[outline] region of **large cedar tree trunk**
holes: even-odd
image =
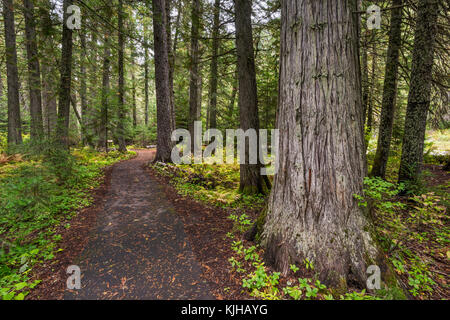
[[[423,0],[418,3],[418,7],[412,62],[411,77],[405,123],[401,161],[399,173],[399,181],[413,181],[417,180],[420,174],[422,165],[427,116],[430,102],[433,63],[434,55],[434,44],[436,33],[436,29],[439,6],[439,0]]]
[[[353,194],[362,194],[363,180],[366,174],[365,147],[362,125],[362,109],[359,66],[357,54],[357,16],[352,13],[358,8],[352,0],[340,0],[331,2],[323,0],[283,0],[281,11],[281,59],[277,126],[280,130],[279,153],[279,169],[274,179],[274,185],[269,201],[264,229],[261,239],[266,249],[266,260],[287,274],[290,264],[302,264],[305,258],[312,261],[322,281],[334,286],[345,287],[348,283],[365,285],[367,268],[378,256],[378,252],[369,232],[371,226]]]
[[[170,105],[169,63],[167,43],[166,18],[165,9],[165,0],[153,0],[153,23],[155,62],[155,70],[159,70],[155,74],[155,79],[157,110],[157,152],[155,157],[155,161],[167,162],[171,162],[171,153],[173,144],[171,140],[172,128],[171,120],[172,112]]]

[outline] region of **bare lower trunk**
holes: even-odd
[[[118,19],[118,43],[119,47],[118,54],[118,69],[119,67],[118,76],[118,93],[119,97],[118,114],[118,121],[116,131],[116,137],[118,141],[119,148],[117,149],[121,152],[126,152],[127,150],[125,140],[125,130],[124,126],[125,118],[125,94],[124,63],[124,35],[123,14],[124,16],[123,7],[123,0],[119,0]]]
[[[41,96],[41,92],[40,67],[38,55],[37,42],[35,29],[34,8],[33,2],[29,0],[24,0],[25,31],[26,37],[26,45],[28,66],[30,105],[30,116],[31,120],[30,129],[30,136],[32,140],[40,140],[43,135],[42,103]]]
[[[238,63],[239,89],[240,128],[245,131],[253,128],[258,134],[259,128],[258,107],[254,52],[251,20],[252,10],[252,0],[235,1],[236,29],[236,44]],[[263,178],[260,173],[261,164],[250,164],[249,159],[249,142],[246,138],[245,154],[240,156],[245,156],[245,163],[240,165],[240,193],[249,194],[266,193],[268,188],[268,181]]]
[[[170,107],[169,63],[167,43],[166,21],[165,8],[165,0],[153,0],[154,49],[155,55],[155,70],[159,70],[155,74],[155,78],[157,110],[157,152],[155,157],[155,161],[167,162],[171,162],[171,153],[173,144],[171,141],[171,123],[172,111]]]
[[[81,102],[81,115],[82,121],[81,125],[82,131],[81,136],[82,134],[82,140],[83,146],[87,144],[86,134],[88,129],[86,127],[88,123],[88,112],[87,89],[86,66],[87,61],[86,56],[87,56],[86,39],[86,35],[82,32],[80,35],[81,50],[82,48],[80,59],[80,91],[79,91]]]
[[[17,61],[16,40],[14,20],[14,9],[12,0],[3,0],[3,7],[4,29],[5,34],[6,56],[7,75],[8,93],[8,136],[7,140],[9,146],[22,143],[22,141],[20,107],[19,88],[19,79],[17,65]]]
[[[64,13],[63,22],[61,65],[61,70],[59,96],[58,115],[57,134],[57,138],[63,147],[69,148],[69,132],[71,92],[72,68],[72,49],[73,45],[72,40],[73,31],[66,26],[67,16],[68,16],[66,10],[72,4],[72,0],[65,0],[63,7]]]
[[[217,128],[217,98],[218,76],[218,60],[219,38],[220,16],[220,6],[221,0],[215,0],[214,9],[214,20],[212,36],[212,56],[210,70],[210,80],[209,91],[210,89],[209,98],[209,117],[208,121],[209,125],[209,128]]]
[[[107,144],[108,136],[107,138],[108,128],[108,105],[109,101],[108,97],[110,88],[110,59],[109,36],[106,34],[104,40],[103,69],[102,86],[101,101],[100,124],[98,129],[99,131],[98,149],[104,148],[107,152]]]
[[[402,9],[401,7],[403,0],[394,0],[392,4],[396,8],[392,10],[391,17],[391,23],[387,56],[383,94],[377,148],[371,175],[384,178],[385,176],[387,163],[389,155],[394,119],[397,88],[397,77],[399,61],[399,53],[401,46],[401,37]]]
[[[190,60],[190,75],[189,116],[189,120],[188,125],[191,136],[191,149],[193,152],[195,143],[194,134],[194,123],[200,120],[199,113],[199,101],[201,98],[199,95],[200,76],[199,69],[199,32],[200,0],[192,0],[191,18],[192,22],[191,29],[191,37]]]
[[[274,187],[269,201],[262,239],[262,243],[266,248],[266,259],[284,273],[288,273],[290,264],[301,263],[306,258],[312,261],[321,280],[334,286],[345,287],[350,283],[364,286],[366,279],[366,268],[378,259],[378,252],[369,232],[371,226],[353,195],[362,193],[363,179],[367,173],[364,153],[365,145],[363,136],[359,65],[357,53],[357,19],[353,12],[358,8],[352,0],[336,0],[331,7],[329,1],[285,0],[282,4],[281,56],[279,109],[277,116],[277,126],[280,130],[279,170],[274,179]]]
[[[434,55],[434,44],[439,6],[439,0],[425,0],[420,2],[418,8],[413,53],[410,85],[409,92],[405,123],[401,162],[399,172],[399,181],[416,181],[419,177],[422,165],[427,116],[430,102],[433,63]]]

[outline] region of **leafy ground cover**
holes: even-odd
[[[30,281],[30,273],[34,265],[53,259],[59,250],[58,242],[62,238],[55,230],[62,225],[66,228],[70,228],[70,221],[80,209],[89,206],[92,200],[92,191],[103,182],[103,168],[121,160],[127,159],[135,155],[134,151],[123,155],[117,152],[101,153],[88,149],[75,149],[71,156],[67,156],[62,164],[55,161],[56,154],[45,157],[40,157],[28,155],[1,156],[0,169],[0,299],[23,299],[39,283],[39,279]]]
[[[292,273],[285,277],[265,265],[261,258],[265,252],[256,244],[243,240],[243,235],[251,226],[264,206],[266,198],[262,195],[246,197],[238,193],[239,177],[239,166],[226,164],[218,165],[170,165],[157,163],[150,166],[159,174],[169,178],[172,184],[180,195],[187,196],[206,204],[227,210],[234,227],[226,236],[231,244],[233,255],[227,258],[229,263],[229,271],[239,278],[243,292],[258,299],[345,299],[361,300],[372,299],[448,299],[450,295],[448,280],[450,255],[449,246],[450,237],[448,215],[449,203],[450,175],[436,165],[433,172],[425,169],[420,188],[416,189],[417,193],[401,197],[397,194],[405,187],[395,183],[374,178],[366,178],[364,195],[355,195],[361,206],[371,206],[378,240],[385,255],[392,265],[403,291],[395,287],[385,287],[376,292],[368,292],[349,288],[349,292],[334,292],[319,281],[314,271],[314,261],[304,261],[303,265],[291,265]],[[395,165],[397,157],[392,157],[388,180],[395,181],[396,177]]]

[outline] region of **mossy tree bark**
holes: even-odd
[[[406,115],[400,167],[399,172],[399,181],[416,181],[420,175],[423,158],[424,142],[425,136],[427,115],[430,104],[432,73],[434,54],[434,46],[439,6],[439,0],[423,0],[418,3],[415,36],[414,42],[410,85]]]
[[[40,70],[35,26],[34,5],[32,1],[28,0],[23,0],[24,8],[25,28],[27,57],[28,67],[28,79],[30,103],[30,116],[31,120],[30,127],[30,136],[33,141],[37,141],[43,138],[43,127],[42,108]]]
[[[351,283],[364,287],[367,278],[366,268],[378,259],[378,251],[370,232],[371,224],[355,199],[353,194],[361,194],[366,173],[365,146],[362,122],[362,107],[358,58],[357,29],[358,17],[353,13],[357,8],[356,1],[350,0],[333,1],[333,5],[324,0],[283,0],[281,11],[281,55],[279,105],[277,117],[277,126],[280,130],[279,153],[279,169],[274,179],[274,186],[269,200],[264,230],[261,236],[262,245],[266,248],[266,260],[284,273],[288,273],[290,264],[301,263],[306,258],[313,262],[321,280],[330,285],[344,287]]]
[[[394,120],[397,89],[397,80],[399,61],[399,54],[401,46],[401,35],[402,13],[403,9],[401,6],[404,0],[393,0],[392,4],[393,8],[391,12],[391,16],[389,40],[387,55],[381,111],[377,148],[371,175],[383,178],[385,178],[386,168],[389,155]]]
[[[3,0],[3,7],[4,29],[5,35],[6,57],[8,96],[8,135],[7,140],[9,146],[22,143],[20,107],[19,92],[19,78],[17,64],[16,35],[14,21],[14,8],[12,0]]]
[[[69,130],[70,114],[71,92],[72,67],[73,31],[69,28],[68,28],[66,23],[68,18],[67,9],[74,2],[71,0],[65,0],[63,4],[64,15],[63,16],[63,20],[61,64],[61,70],[59,94],[58,111],[57,137],[56,138],[64,148],[69,148]]]

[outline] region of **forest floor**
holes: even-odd
[[[190,240],[185,231],[184,221],[177,213],[167,198],[161,185],[143,169],[154,156],[154,151],[140,150],[137,158],[114,165],[108,172],[105,186],[99,190],[95,204],[78,216],[76,222],[72,221],[72,228],[64,234],[61,246],[62,250],[56,257],[56,262],[51,266],[42,266],[42,270],[36,270],[37,277],[43,281],[27,298],[32,299],[214,299],[210,287],[202,273],[201,264],[194,253]],[[69,290],[65,288],[67,276],[66,269],[69,265],[78,265],[82,273],[80,290]]]
[[[269,267],[261,265],[262,249],[253,243],[244,240],[240,229],[254,221],[264,204],[259,198],[246,198],[234,194],[236,177],[229,178],[237,171],[235,167],[201,166],[190,172],[188,167],[149,165],[154,156],[155,150],[139,150],[137,158],[119,163],[107,169],[105,183],[96,191],[94,205],[81,211],[71,222],[72,228],[58,230],[62,238],[55,259],[33,270],[33,279],[43,280],[27,297],[27,299],[250,299],[258,298],[333,299],[328,289],[315,279],[314,269],[307,261],[304,266],[292,266],[293,272],[287,277],[282,277]],[[441,218],[442,212],[438,210],[431,218],[445,221],[443,226],[438,224],[425,239],[415,239],[417,220],[410,222],[410,213],[403,209],[405,217],[397,220],[398,214],[388,213],[378,216],[389,223],[378,227],[398,245],[388,251],[389,258],[394,261],[395,270],[412,293],[417,285],[418,299],[449,299],[448,280],[448,244],[447,235],[448,219]],[[436,165],[425,165],[428,172],[427,183],[430,187],[443,186],[442,193],[448,194],[449,174]],[[66,290],[67,273],[66,268],[70,265],[80,265],[82,276],[82,290]],[[364,299],[377,297],[351,290],[340,299]],[[408,233],[413,235],[404,248],[396,239],[405,238]],[[385,292],[380,298],[390,299],[395,297]],[[401,230],[395,229],[391,226],[402,226]],[[432,254],[433,259],[421,256]],[[263,284],[258,289],[258,280]],[[300,285],[290,286],[298,281]]]

